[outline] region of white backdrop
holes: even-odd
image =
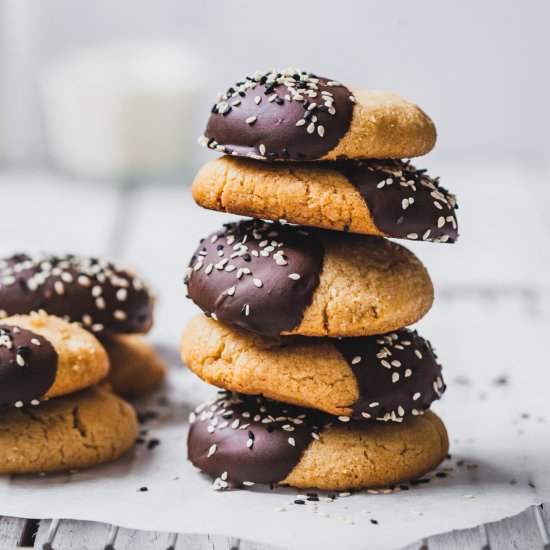
[[[0,159],[39,158],[44,154],[37,103],[36,79],[42,61],[77,46],[124,39],[178,39],[187,41],[202,57],[210,78],[204,104],[212,103],[214,90],[224,88],[242,74],[265,67],[296,65],[355,85],[394,90],[418,102],[435,120],[439,130],[438,152],[478,149],[482,151],[546,154],[550,151],[550,64],[547,58],[550,48],[550,3],[546,0],[499,0],[451,2],[436,0],[339,0],[335,2],[307,0],[264,3],[253,0],[221,1],[131,0],[0,0]]]

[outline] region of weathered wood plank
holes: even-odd
[[[17,545],[25,526],[25,519],[2,516],[0,516],[0,548],[9,548]]]

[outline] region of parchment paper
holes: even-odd
[[[168,387],[139,406],[140,411],[155,409],[160,415],[142,426],[149,430],[144,439],[158,438],[161,444],[149,451],[143,444],[118,463],[72,474],[4,478],[0,480],[0,514],[24,517],[52,517],[103,521],[131,528],[228,535],[288,548],[366,548],[397,548],[434,533],[468,527],[518,513],[527,506],[550,499],[550,432],[548,424],[548,308],[543,303],[515,294],[502,298],[457,291],[436,301],[436,313],[430,313],[418,330],[431,340],[443,364],[449,391],[433,409],[444,419],[450,433],[452,458],[441,466],[449,475],[398,493],[374,495],[362,492],[327,503],[322,495],[318,506],[291,504],[298,490],[262,488],[222,493],[211,490],[211,482],[186,462],[186,424],[189,410],[214,391],[180,366],[176,347],[178,326],[154,335],[160,350],[172,365]],[[158,405],[158,395],[167,396],[169,405]]]

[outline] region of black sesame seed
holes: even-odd
[[[148,491],[148,487],[140,487],[139,490],[139,492],[144,492]]]
[[[160,440],[156,439],[151,439],[147,444],[147,449],[151,450],[158,446],[161,443]]]
[[[373,524],[377,525],[378,523],[378,521],[374,519],[370,519],[371,524]]]
[[[253,432],[252,431],[248,431],[248,435],[250,440],[254,441],[255,437]]]
[[[282,98],[278,97],[275,100],[275,104],[276,102],[279,106],[280,105],[284,104],[284,100]]]
[[[434,475],[436,475],[436,477],[441,478],[446,478],[447,476],[448,475],[444,472],[438,472]]]
[[[318,497],[318,494],[314,492],[309,492],[305,494],[307,495],[305,496],[312,497]]]
[[[29,347],[27,346],[19,346],[17,349],[17,353],[23,357],[24,358],[28,357],[30,355],[31,351]]]
[[[294,502],[294,504],[303,505],[305,504],[305,501],[301,499],[295,499]]]
[[[248,254],[244,254],[242,257],[244,261],[249,262],[251,261],[251,256],[247,253]]]

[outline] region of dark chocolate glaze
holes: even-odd
[[[44,396],[54,383],[56,377],[58,361],[58,355],[51,343],[42,336],[28,330],[9,325],[0,325],[0,407],[27,404],[36,404],[39,399]]]
[[[304,452],[330,418],[325,414],[257,397],[221,392],[219,397],[200,406],[191,414],[188,441],[188,458],[199,469],[214,479],[214,489],[236,488],[244,485],[277,483],[284,480],[299,462]]]
[[[188,286],[189,297],[208,315],[214,318],[266,336],[277,337],[283,332],[289,331],[299,325],[317,287],[324,260],[324,248],[319,239],[301,228],[256,220],[248,220],[224,225],[225,229],[215,233],[202,241],[191,260],[185,281]]]
[[[283,71],[260,73],[248,76],[227,90],[213,109],[201,142],[209,148],[229,154],[271,161],[282,160],[318,160],[334,149],[350,127],[355,99],[348,88],[334,81],[295,69],[288,69]]]
[[[82,323],[83,327],[94,332],[123,333],[143,332],[149,329],[152,322],[153,299],[146,287],[136,275],[108,261],[91,257],[82,257],[73,255],[55,256],[46,254],[33,256],[18,254],[5,259],[0,259],[0,318],[15,314],[26,314],[32,311],[42,310],[70,321]]]
[[[457,206],[455,197],[438,184],[438,180],[428,177],[423,170],[418,170],[409,163],[399,160],[374,160],[357,162],[339,162],[334,165],[357,189],[363,198],[372,216],[377,227],[389,237],[403,238],[436,242],[455,242],[458,237],[456,213]]]
[[[359,389],[359,399],[354,403],[349,405],[352,409],[354,418],[359,418],[400,421],[406,415],[417,415],[429,407],[432,402],[440,397],[445,390],[445,386],[441,377],[441,368],[428,341],[422,338],[414,331],[407,329],[401,329],[391,333],[369,337],[348,338],[334,339],[334,344],[348,363],[356,378]]]

